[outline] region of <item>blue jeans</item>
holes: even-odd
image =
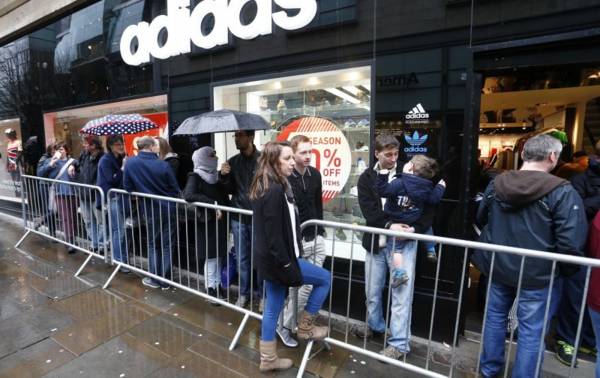
[[[313,289],[310,294],[304,310],[311,314],[315,314],[321,309],[322,305],[326,299],[330,289],[330,282],[331,276],[330,272],[303,259],[298,259],[304,285],[313,285]],[[266,296],[261,331],[261,339],[264,341],[271,341],[275,340],[275,332],[279,316],[284,306],[286,296],[288,291],[288,287],[283,286],[276,282],[265,279]]]
[[[543,338],[549,326],[552,313],[548,314],[545,331],[543,327],[543,323],[549,291],[549,286],[541,289],[521,289],[517,310],[518,326],[518,337],[516,354],[511,377],[516,378],[529,378],[535,375],[537,364],[539,356],[539,364],[538,377],[542,370],[543,354],[540,350],[545,348]],[[490,282],[483,342],[483,351],[480,359],[481,373],[485,376],[494,376],[502,370],[505,358],[505,333],[507,328],[508,314],[516,295],[516,288],[496,282]],[[552,295],[552,300],[556,300],[556,296]]]
[[[430,242],[424,241],[426,242],[423,242],[427,251],[433,250],[434,251],[435,251],[436,243],[434,242]],[[431,226],[425,233],[427,235],[434,236],[433,230]]]
[[[392,290],[391,299],[390,336],[387,343],[401,352],[406,353],[410,352],[411,320],[417,246],[416,242],[411,240],[404,243],[402,247],[403,261],[403,267],[410,278],[408,283]],[[383,290],[386,286],[386,274],[394,269],[392,247],[392,243],[390,239],[385,248],[380,248],[379,253],[373,254],[367,253],[365,261],[365,273],[366,283],[365,287],[367,302],[367,324],[373,331],[381,333],[385,332],[386,326],[383,310]]]
[[[128,263],[128,255],[126,247],[126,240],[125,236],[126,232],[125,225],[125,219],[129,214],[128,201],[124,199],[119,193],[116,196],[111,198],[109,203],[110,209],[112,256],[113,260],[119,262]]]
[[[574,346],[576,337],[582,301],[585,301],[583,294],[587,269],[583,266],[578,272],[571,276],[567,277],[561,277],[560,279],[562,286],[560,297],[560,301],[557,314],[557,338],[563,340]],[[592,348],[596,346],[594,335],[589,315],[585,310],[580,337],[580,345]]]
[[[251,224],[246,224],[232,219],[231,223],[231,227],[233,235],[234,246],[238,265],[239,284],[240,296],[250,296],[251,282],[251,274],[252,270],[251,261],[251,254],[252,228]],[[259,279],[256,289],[262,294],[262,283]]]
[[[590,307],[588,307],[588,311],[590,316],[591,322],[595,335],[596,345],[600,345],[600,312],[595,311]],[[596,361],[595,377],[600,378],[600,360],[597,356]]]
[[[146,206],[146,218],[148,222],[148,248],[149,272],[164,278],[171,279],[171,255],[172,247],[176,240],[175,235],[176,226],[175,222],[176,212],[174,203],[163,202],[159,203],[153,200],[153,204]]]
[[[96,209],[96,205],[95,201],[80,201],[80,205],[82,216],[86,229],[87,236],[90,238],[91,246],[92,248],[97,249],[104,244],[104,233],[102,227],[102,223],[101,219],[102,215]]]

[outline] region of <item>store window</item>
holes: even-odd
[[[21,190],[20,175],[25,173],[30,174],[33,172],[26,172],[27,164],[24,164],[22,134],[19,119],[8,119],[0,121],[0,157],[1,161],[0,172],[0,199],[12,201],[20,201],[21,197]]]
[[[243,111],[261,115],[271,126],[271,130],[256,132],[255,143],[259,151],[268,141],[288,139],[300,133],[308,136],[313,142],[313,156],[312,163],[322,174],[323,190],[324,218],[328,220],[358,224],[365,223],[359,208],[356,187],[359,175],[369,166],[371,130],[371,67],[365,66],[304,74],[264,79],[225,85],[217,85],[213,87],[214,110],[227,109]],[[221,161],[238,153],[235,147],[232,133],[215,134],[215,145]],[[339,230],[334,236],[337,242],[348,242],[347,252],[349,257],[351,241],[357,242],[357,235]],[[357,249],[354,253],[364,253]]]

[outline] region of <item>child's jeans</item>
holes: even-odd
[[[413,241],[410,239],[400,239],[396,238],[395,243],[393,246],[394,248],[394,253],[402,253],[404,247],[407,243]],[[429,250],[435,251],[435,248],[437,244],[434,242],[429,242],[425,241],[423,243],[427,251],[431,251]],[[424,233],[427,235],[434,236],[432,227],[431,227]],[[392,241],[391,243],[392,238],[391,237],[389,241],[388,239],[388,245],[392,250]]]

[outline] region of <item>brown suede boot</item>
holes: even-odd
[[[259,368],[261,372],[265,372],[273,370],[285,370],[291,368],[293,364],[292,360],[284,358],[278,358],[276,351],[276,341],[264,341],[260,340],[260,366]]]
[[[321,340],[327,337],[329,331],[328,327],[323,327],[315,326],[314,323],[317,315],[312,315],[305,311],[303,311],[300,317],[298,324],[297,337],[303,340]]]

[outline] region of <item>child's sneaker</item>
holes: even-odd
[[[404,269],[400,268],[396,268],[393,270],[392,277],[392,285],[391,283],[392,288],[396,288],[402,285],[407,283],[409,279],[408,275]]]
[[[428,261],[432,263],[437,263],[438,260],[437,255],[435,249],[430,249],[432,250],[427,250],[427,252],[426,256]]]

